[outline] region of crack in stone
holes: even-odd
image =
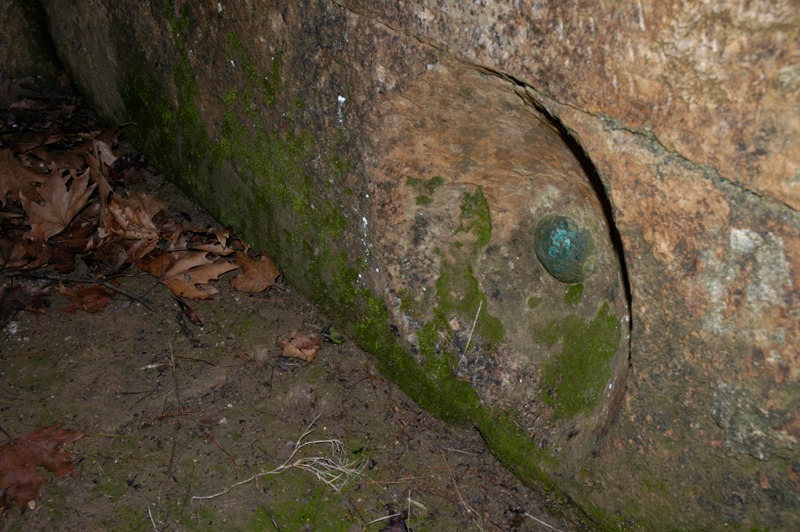
[[[722,175],[718,168],[707,164],[695,162],[676,150],[670,150],[666,146],[651,129],[636,128],[629,126],[618,119],[607,115],[591,112],[566,102],[561,101],[508,74],[482,65],[465,63],[488,74],[494,75],[512,83],[525,91],[537,106],[551,114],[550,104],[554,104],[572,109],[577,112],[591,117],[601,122],[607,131],[623,131],[648,142],[657,147],[663,154],[675,156],[690,167],[694,169],[716,184],[724,183],[732,187],[741,193],[752,195],[776,208],[787,209],[793,214],[798,214],[800,211],[786,202],[772,196],[764,194]]]
[[[438,52],[447,52],[443,48],[425,40],[418,36],[399,29],[384,21],[376,19],[354,9],[335,0],[332,0],[332,4],[353,15],[370,21],[391,32],[411,39]],[[468,64],[463,61],[459,61],[465,64]]]
[[[559,100],[542,92],[529,84],[509,74],[484,65],[472,62],[454,55],[454,59],[459,63],[505,80],[520,88],[524,89],[539,107],[548,114],[552,114],[546,103],[550,102],[568,108],[591,117],[601,122],[606,130],[627,132],[637,137],[645,139],[660,148],[664,153],[676,156],[708,177],[713,177],[712,181],[718,182],[724,182],[742,192],[754,195],[762,201],[790,210],[794,214],[800,213],[800,211],[786,202],[774,197],[766,195],[722,175],[717,168],[710,165],[695,162],[683,155],[677,151],[668,149],[665,145],[652,130],[632,127],[613,117],[599,113],[594,113],[567,102]],[[399,35],[404,36],[439,52],[448,52],[450,51],[423,39],[417,35],[404,31],[385,22],[376,19],[334,0],[332,3],[347,12],[377,24],[386,29]]]

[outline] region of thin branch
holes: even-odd
[[[472,326],[469,334],[467,343],[461,358],[459,361],[459,365],[462,365],[467,355],[472,336],[474,332],[480,313],[482,306],[482,300],[480,300],[479,304]]]
[[[7,277],[19,277],[31,279],[47,280],[72,283],[85,284],[97,284],[106,288],[114,291],[132,300],[141,304],[151,311],[155,311],[153,305],[147,300],[110,283],[104,280],[71,277],[46,274],[41,274],[28,272],[20,273],[6,274]]]
[[[526,512],[524,515],[532,519],[538,523],[552,530],[554,530],[558,532],[562,532],[561,530],[557,528],[552,526],[545,522],[531,515]]]
[[[399,513],[396,513],[389,515],[375,519],[363,525],[364,528],[376,523],[387,520],[397,517],[402,515]]]
[[[456,482],[444,452],[440,449],[440,453],[443,459],[449,474],[451,482],[458,497],[462,505],[467,510],[467,514],[480,531],[484,530],[473,516],[473,514],[478,515],[478,512],[472,508],[469,504],[466,503]]]
[[[139,303],[146,307],[149,310],[154,312],[155,310],[154,306],[145,299],[140,297],[112,284],[102,280],[94,281],[98,284],[102,286],[117,292],[131,300]]]

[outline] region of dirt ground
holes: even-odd
[[[119,278],[121,289],[148,303],[152,309],[119,294],[98,314],[62,312],[68,301],[58,293],[56,278],[89,279],[87,268],[79,259],[77,270],[66,275],[40,269],[30,273],[52,277],[34,282],[51,288],[50,304],[44,313],[19,312],[0,330],[0,430],[0,445],[42,426],[60,423],[63,429],[84,431],[87,435],[68,447],[74,450],[77,475],[52,480],[33,507],[22,513],[14,506],[0,515],[2,530],[512,530],[574,530],[587,528],[573,509],[557,502],[555,496],[531,492],[494,459],[475,429],[448,426],[423,411],[397,387],[379,375],[371,357],[343,336],[341,343],[325,342],[313,363],[282,357],[275,340],[295,332],[320,337],[324,328],[336,324],[291,288],[279,283],[260,295],[247,295],[233,290],[224,278],[213,285],[221,291],[212,300],[191,303],[204,325],[193,325],[166,288],[149,275],[132,269]],[[193,225],[219,225],[158,174],[137,187],[157,193],[167,209]],[[29,282],[8,269],[1,271],[3,287]]]

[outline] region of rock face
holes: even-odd
[[[726,523],[783,528],[800,526],[800,214],[800,15],[793,1],[700,3],[504,2],[378,1],[136,2],[53,0],[46,5],[52,39],[74,80],[99,111],[112,121],[137,123],[130,133],[150,158],[220,218],[277,259],[285,277],[347,323],[354,338],[374,353],[383,369],[424,406],[446,419],[475,424],[497,456],[528,482],[562,491],[604,525],[714,528]]]
[[[47,84],[54,84],[59,68],[46,32],[44,16],[38,3],[21,0],[5,0],[0,7],[0,70],[7,79],[35,76],[42,78]]]

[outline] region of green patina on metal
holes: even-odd
[[[580,283],[594,272],[596,258],[596,253],[593,240],[588,231],[580,227],[573,219],[555,214],[543,218],[537,225],[534,236],[535,250],[537,257],[546,270],[555,278],[564,283]]]

